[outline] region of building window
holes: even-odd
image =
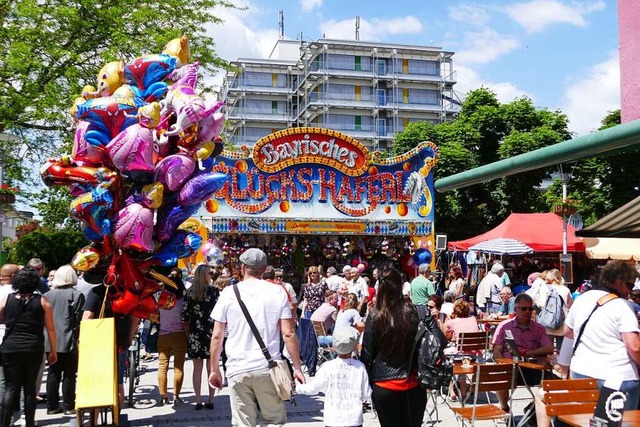
[[[274,87],[283,88],[287,87],[287,80],[285,74],[277,73],[270,73],[250,71],[246,71],[244,74],[244,85],[254,87]]]
[[[420,60],[416,60],[410,59],[408,62],[408,74],[431,75],[438,76],[438,63],[435,61]]]
[[[409,89],[408,103],[411,104],[439,105],[439,94],[437,90],[417,89]]]

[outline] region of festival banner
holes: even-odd
[[[360,223],[380,222],[390,225],[394,231],[400,227],[414,231],[418,226],[433,223],[433,175],[431,171],[438,159],[438,148],[434,143],[424,142],[408,152],[398,156],[386,157],[380,152],[371,153],[362,143],[344,134],[329,129],[301,127],[283,130],[262,138],[251,148],[244,146],[236,151],[225,150],[215,161],[212,171],[227,174],[229,179],[206,204],[200,213],[204,220],[219,222],[220,217],[235,219],[237,223],[246,223],[248,219],[270,219],[283,224],[285,233],[335,233],[349,232],[359,234],[366,232],[365,226],[349,224],[353,221]]]

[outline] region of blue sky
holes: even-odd
[[[518,96],[529,96],[537,106],[561,110],[570,117],[570,130],[580,135],[596,129],[606,112],[620,107],[618,48],[617,3],[613,0],[538,0],[450,1],[416,0],[394,2],[375,0],[240,0],[248,9],[244,11],[219,10],[218,14],[225,22],[208,30],[216,41],[216,50],[225,59],[234,60],[240,57],[267,57],[278,36],[278,11],[283,9],[285,18],[285,37],[296,40],[302,30],[304,38],[318,39],[324,35],[328,38],[355,39],[355,15],[361,16],[360,40],[439,46],[446,50],[455,52],[454,63],[458,81],[455,89],[462,93],[483,85],[495,91],[502,102],[508,102]]]

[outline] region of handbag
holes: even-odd
[[[289,364],[287,359],[273,360],[271,355],[267,348],[247,310],[246,306],[241,298],[237,284],[234,284],[233,287],[237,300],[244,315],[260,348],[268,363],[270,377],[278,395],[284,401],[292,399],[294,385]]]

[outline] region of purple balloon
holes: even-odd
[[[175,206],[168,205],[164,205],[157,210],[157,221],[155,230],[158,240],[163,242],[169,240],[175,232],[179,225],[183,223],[187,219],[196,213],[200,207],[200,203],[195,203],[188,206],[183,206],[179,205]]]
[[[177,191],[188,179],[194,172],[196,165],[195,161],[189,156],[178,154],[168,156],[163,159],[156,165],[154,177],[154,181],[162,183],[168,191]]]
[[[227,180],[227,175],[217,172],[212,172],[206,174],[195,176],[186,183],[180,191],[177,201],[181,205],[189,205],[195,203],[199,203],[210,198],[216,192],[222,187]]]
[[[154,248],[153,239],[153,211],[144,207],[136,202],[120,210],[117,218],[113,235],[115,241],[117,245],[124,248],[133,249],[146,252],[152,252]]]

